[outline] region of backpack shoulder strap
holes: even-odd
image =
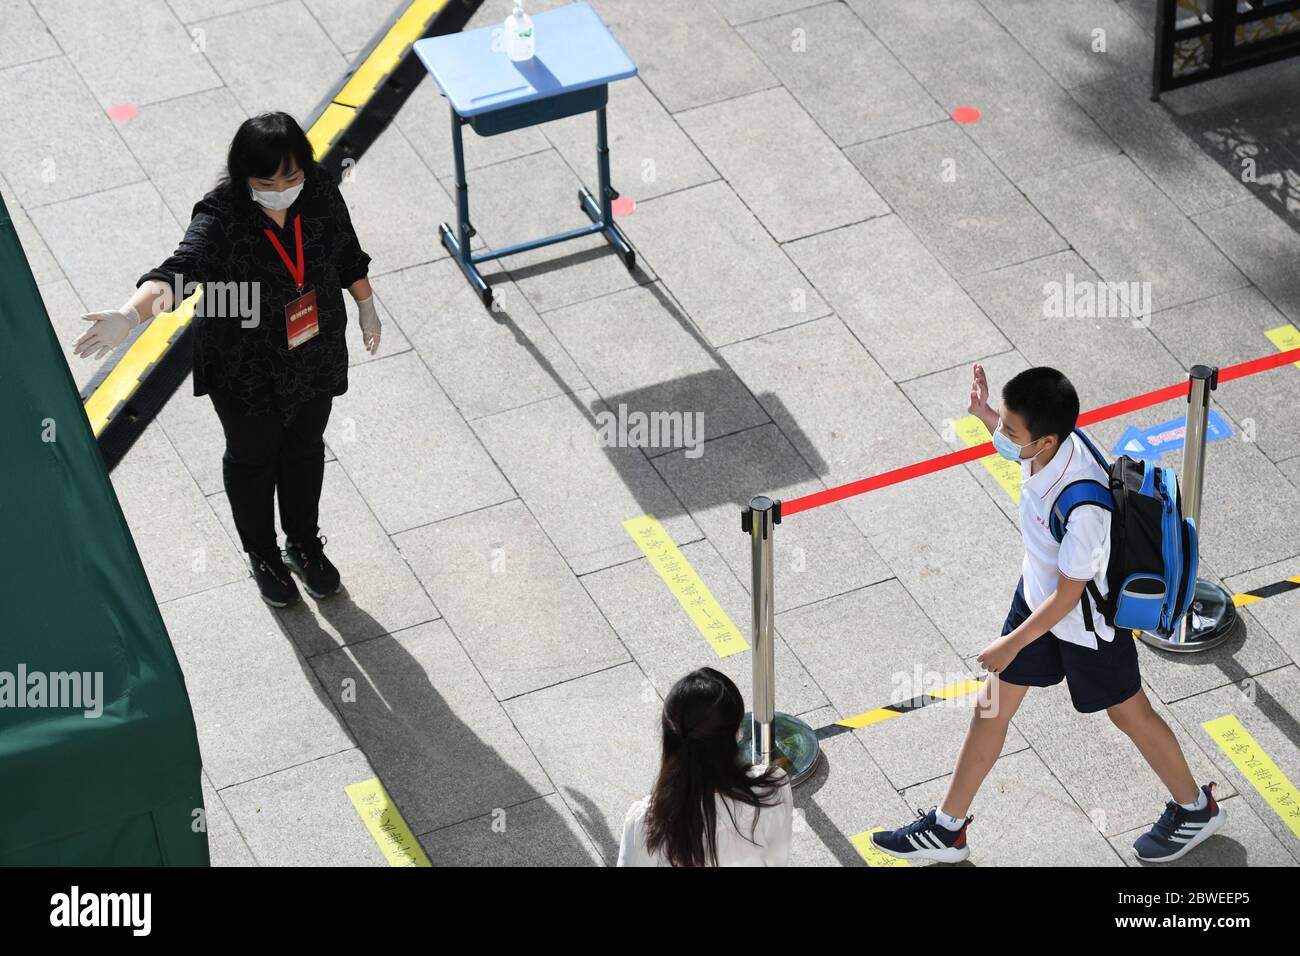
[[[1049,519],[1049,528],[1054,539],[1060,544],[1066,532],[1069,518],[1074,509],[1082,505],[1095,505],[1113,513],[1115,509],[1114,499],[1109,488],[1092,479],[1079,479],[1065,486],[1055,499]]]
[[[1104,472],[1110,473],[1111,465],[1102,452],[1085,432],[1081,429],[1076,427],[1073,431],[1096,460]]]
[[[1070,516],[1074,509],[1083,505],[1096,505],[1114,514],[1115,501],[1109,488],[1092,479],[1080,479],[1069,484],[1059,493],[1053,504],[1049,519],[1049,527],[1054,540],[1059,544],[1064,538]],[[1110,621],[1114,613],[1112,604],[1102,597],[1094,581],[1089,580],[1081,600],[1085,628],[1089,631],[1096,633],[1091,604],[1095,606],[1105,620]],[[1089,601],[1090,593],[1093,601]]]

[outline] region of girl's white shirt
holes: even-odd
[[[792,787],[786,782],[778,788],[781,802],[769,807],[754,807],[717,795],[716,829],[718,866],[788,866],[793,828],[793,808]],[[651,797],[647,796],[633,803],[626,813],[617,866],[669,866],[660,853],[651,854],[647,851],[645,837],[645,819]],[[759,775],[762,768],[751,768],[750,777]],[[778,768],[777,773],[784,778],[784,772]],[[754,825],[755,813],[759,817]]]

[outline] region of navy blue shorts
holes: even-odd
[[[1097,640],[1098,647],[1094,650],[1061,640],[1049,631],[1021,650],[1007,667],[997,675],[1003,682],[1022,686],[1053,686],[1065,678],[1075,710],[1084,713],[1096,712],[1126,701],[1141,689],[1136,643],[1127,630],[1120,629],[1111,641]],[[1024,597],[1023,578],[1018,585],[1002,631],[1005,636],[1022,623],[1032,613]]]

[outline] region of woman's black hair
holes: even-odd
[[[315,172],[314,153],[307,136],[294,118],[285,112],[266,112],[245,120],[236,131],[229,147],[226,172],[217,185],[217,189],[236,202],[252,204],[247,183],[248,178],[269,178],[292,169],[296,165],[304,171],[305,178],[311,178]]]
[[[736,738],[744,712],[743,698],[735,684],[723,673],[705,666],[681,678],[667,694],[662,715],[662,763],[647,809],[645,831],[648,851],[660,851],[673,866],[717,866],[716,794],[756,808],[780,804],[779,786],[785,783],[774,766],[751,778],[751,764],[743,759]],[[756,809],[748,838],[751,842],[760,811]],[[730,816],[731,806],[723,801]]]

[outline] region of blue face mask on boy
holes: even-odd
[[[999,421],[999,426],[992,436],[992,443],[1000,455],[1006,459],[1017,462],[1023,461],[1022,454],[1024,449],[1038,441],[1037,439],[1022,445],[1017,445],[1006,436],[1002,429],[1002,423]]]

